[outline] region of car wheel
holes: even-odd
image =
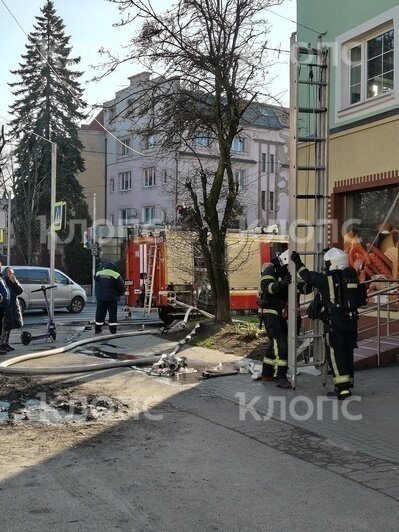
[[[70,304],[67,308],[69,312],[74,313],[81,313],[85,305],[84,301],[81,297],[77,296],[72,299],[72,300]]]
[[[21,313],[24,313],[26,309],[26,305],[24,300],[22,298],[18,298],[19,306],[20,304]]]

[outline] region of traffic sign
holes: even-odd
[[[54,203],[54,231],[58,231],[64,228],[65,224],[66,212],[66,202],[58,202]]]

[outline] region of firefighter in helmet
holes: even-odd
[[[335,391],[327,395],[334,395],[340,400],[350,397],[354,382],[354,349],[357,345],[358,308],[366,303],[367,296],[365,284],[359,284],[355,269],[349,267],[348,256],[345,252],[337,248],[331,248],[324,255],[326,273],[318,273],[307,269],[302,262],[299,254],[295,250],[291,254],[291,260],[295,263],[298,275],[307,283],[315,287],[320,291],[322,298],[322,305],[321,318],[324,324],[326,352],[327,360],[332,371]]]
[[[286,250],[270,263],[266,263],[262,266],[260,294],[260,307],[261,321],[264,325],[269,340],[263,361],[262,371],[259,377],[264,381],[275,381],[280,388],[291,388],[291,384],[286,379],[288,364],[288,327],[287,318],[288,286],[291,282],[291,276],[288,270],[289,250]],[[302,281],[297,283],[297,293],[298,301],[301,294],[311,293],[311,287]],[[297,331],[301,325],[300,313],[297,315]]]
[[[261,276],[259,306],[259,310],[261,322],[265,327],[269,341],[267,345],[260,377],[265,381],[275,381],[281,387],[291,387],[286,378],[287,371],[288,343],[287,339],[288,333],[286,307],[288,299],[288,287],[291,282],[291,276],[288,270],[289,251],[287,250],[269,263],[264,263],[261,272]]]

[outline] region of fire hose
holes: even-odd
[[[153,330],[119,333],[112,335],[106,335],[94,338],[89,338],[77,341],[62,347],[24,355],[20,355],[4,361],[0,363],[0,374],[11,375],[52,375],[71,374],[112,369],[125,367],[151,365],[157,363],[162,354],[140,358],[133,360],[118,361],[99,364],[89,364],[69,366],[64,366],[51,368],[47,367],[25,367],[15,368],[9,367],[24,361],[37,359],[64,353],[80,346],[90,343],[112,339],[153,334],[159,331],[156,329],[151,329]],[[183,339],[179,341],[170,355],[175,355],[185,343],[189,342],[199,325],[197,323],[193,330]]]

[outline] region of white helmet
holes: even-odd
[[[329,271],[336,270],[343,270],[349,266],[349,261],[347,253],[340,249],[336,248],[331,248],[326,252],[324,256],[324,261],[328,264],[329,262]]]
[[[279,261],[282,266],[285,266],[289,264],[289,251],[288,249],[282,253],[281,252],[278,256]]]

